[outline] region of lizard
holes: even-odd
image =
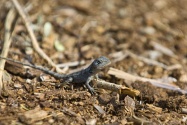
[[[57,79],[59,79],[63,81],[61,84],[66,83],[81,83],[86,85],[86,87],[92,95],[95,93],[93,88],[91,87],[89,83],[95,78],[98,79],[98,73],[103,69],[108,66],[111,62],[107,57],[103,56],[100,57],[96,59],[86,68],[76,72],[70,74],[64,75],[66,74],[62,74],[55,72],[52,71],[43,67],[30,64],[24,63],[9,58],[1,57],[0,55],[0,58],[6,60],[17,63],[18,64],[25,65],[23,66],[28,66],[35,69],[39,70],[47,74],[52,76]]]

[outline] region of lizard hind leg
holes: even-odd
[[[61,82],[58,86],[57,84],[58,87],[64,86],[71,83],[73,80],[73,78],[71,77],[66,78],[65,80],[61,80]]]
[[[64,80],[61,84],[70,84],[73,80],[73,78],[72,77],[68,77],[68,78]]]

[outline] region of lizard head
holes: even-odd
[[[109,65],[111,62],[109,59],[103,56],[100,57],[96,59],[92,62],[91,67],[92,72],[96,73],[100,71]]]

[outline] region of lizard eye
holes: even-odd
[[[94,63],[97,65],[101,63],[102,62],[98,60]]]

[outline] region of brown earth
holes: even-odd
[[[85,61],[85,65],[89,64],[92,59],[102,55],[110,58],[113,63],[116,58],[118,60],[109,66],[129,73],[134,75],[148,78],[159,79],[171,77],[177,80],[172,83],[178,86],[185,91],[187,87],[187,1],[185,0],[121,0],[73,0],[69,1],[65,0],[20,0],[21,5],[27,12],[39,44],[43,51],[57,64],[82,60]],[[138,90],[142,93],[133,99],[126,95],[120,95],[115,92],[102,89],[97,89],[97,95],[92,96],[83,86],[74,86],[68,85],[62,88],[55,88],[52,83],[60,82],[46,74],[43,81],[40,80],[41,72],[34,69],[29,69],[17,64],[8,62],[6,64],[4,74],[7,78],[3,82],[5,88],[0,97],[0,125],[19,124],[96,124],[109,124],[113,125],[124,124],[165,124],[170,125],[187,124],[187,99],[185,94],[175,91],[154,86],[147,82],[138,81],[131,83],[126,82],[107,73],[107,69],[100,73],[100,78],[107,81],[128,86]],[[12,38],[12,43],[9,52],[9,58],[23,62],[37,65],[41,65],[52,69],[50,65],[33,50],[30,37],[19,14],[18,17]],[[0,38],[1,50],[4,41],[5,27],[5,19],[10,9],[14,7],[11,1],[1,0],[0,9]],[[170,69],[161,66],[147,63],[138,58],[134,58],[130,56],[120,59],[122,55],[118,56],[113,56],[118,52],[125,52],[126,50],[130,51],[139,56],[145,57],[156,61],[167,66],[179,65],[180,66]],[[78,65],[69,68],[68,72],[72,72],[83,67],[83,65]],[[53,27],[49,35],[44,35],[51,29],[45,29],[49,25]],[[160,47],[156,47],[159,43]]]

